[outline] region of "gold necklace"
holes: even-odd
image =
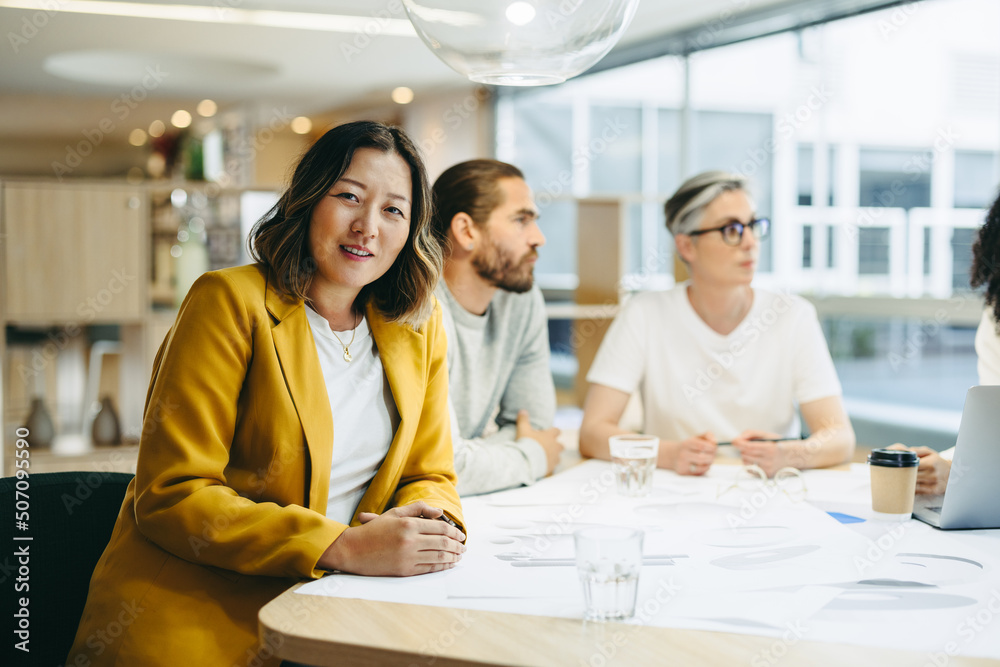
[[[357,328],[360,322],[360,319],[356,317],[356,322],[352,331],[351,340],[345,345],[336,332],[331,329],[331,331],[342,347],[344,351],[343,357],[346,363],[350,363],[352,360],[352,356],[349,350],[349,346],[354,342]]]

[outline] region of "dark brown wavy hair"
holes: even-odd
[[[1000,333],[1000,192],[988,212],[984,224],[980,229],[972,247],[973,259],[971,270],[971,284],[973,288],[985,287],[985,303],[992,308],[998,331]]]
[[[435,242],[430,224],[431,200],[429,182],[424,165],[414,144],[402,129],[371,121],[357,121],[332,128],[309,148],[296,167],[290,184],[275,206],[256,223],[249,236],[250,256],[271,269],[277,291],[288,298],[308,300],[307,293],[317,266],[309,250],[308,239],[312,214],[315,207],[347,170],[357,149],[370,148],[399,155],[409,167],[412,186],[412,203],[408,239],[392,266],[378,279],[362,288],[354,305],[356,311],[362,311],[369,301],[390,321],[398,321],[417,328],[429,317],[433,307],[433,291],[441,272],[443,257],[440,246]]]

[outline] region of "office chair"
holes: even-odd
[[[73,641],[83,610],[92,573],[109,540],[128,485],[134,475],[121,473],[81,472],[33,473],[25,481],[10,477],[0,479],[0,534],[3,540],[0,550],[0,599],[6,639],[0,654],[10,656],[0,659],[2,665],[34,665],[50,667],[63,664]],[[24,624],[15,614],[22,613],[21,598],[27,599],[29,641],[27,654],[15,647],[22,640],[14,631]],[[28,514],[26,531],[20,527],[25,510]],[[21,563],[25,548],[28,554],[26,565]]]

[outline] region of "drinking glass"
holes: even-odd
[[[634,616],[640,568],[641,570],[644,531],[633,528],[606,526],[580,529],[574,532],[574,539],[576,564],[585,599],[585,618],[589,620],[623,620]]]
[[[631,497],[641,497],[648,496],[651,490],[653,473],[656,467],[659,443],[659,439],[653,436],[634,434],[610,436],[609,445],[613,469],[616,481],[616,488],[619,494]]]

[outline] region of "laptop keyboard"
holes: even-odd
[[[934,495],[926,495],[918,496],[915,500],[915,508],[922,512],[937,516],[940,516],[942,511],[944,496],[936,494]]]

